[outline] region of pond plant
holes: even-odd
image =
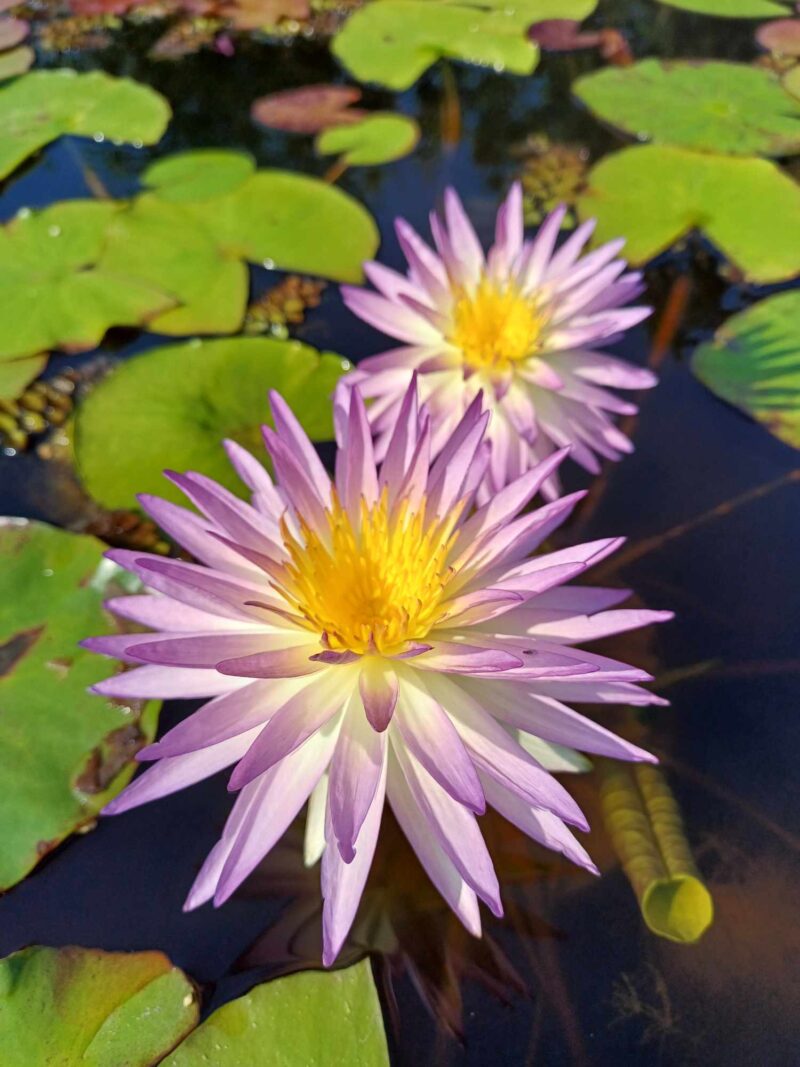
[[[800,17],[789,0],[3,0],[0,7],[0,673],[0,1041],[1,1067],[335,1067],[417,1063],[788,1064],[796,1054],[791,961],[797,958],[794,720],[798,668],[792,597],[800,474]]]

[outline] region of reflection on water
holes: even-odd
[[[658,363],[662,380],[632,427],[637,452],[598,481],[565,536],[572,540],[627,533],[630,542],[594,581],[632,586],[645,605],[674,608],[678,619],[658,633],[625,635],[626,647],[601,650],[649,669],[672,706],[604,723],[658,753],[685,820],[694,857],[714,897],[715,922],[696,945],[673,944],[648,932],[605,830],[595,774],[569,779],[594,828],[585,843],[603,873],[597,880],[542,851],[494,814],[481,819],[504,887],[505,919],[486,915],[483,941],[468,936],[429,884],[389,816],[359,916],[340,962],[371,954],[379,980],[397,1064],[724,1064],[728,1067],[781,1067],[796,1062],[800,1038],[800,861],[797,681],[800,672],[796,576],[800,518],[796,453],[714,399],[688,372],[684,358],[727,314],[765,292],[739,284],[709,247],[694,239],[658,261],[646,274],[654,324],[634,330],[620,349],[628,359]],[[182,915],[181,901],[230,808],[224,780],[219,778],[108,823],[53,855],[24,886],[0,900],[0,954],[32,942],[162,950],[226,999],[252,979],[320,964],[319,872],[302,866],[302,826],[296,826],[246,886],[246,894],[221,909]],[[553,143],[586,145],[593,160],[620,142],[569,100],[570,81],[599,62],[593,52],[549,57],[528,80],[455,68],[461,135],[458,144],[441,143],[443,71],[435,70],[394,105],[419,119],[424,133],[418,153],[391,166],[349,171],[340,182],[374,212],[383,236],[382,259],[394,267],[399,257],[390,223],[398,213],[419,227],[447,183],[456,183],[485,238],[500,194],[523,163],[515,147],[543,136]],[[158,152],[66,141],[54,145],[5,184],[0,199],[2,219],[22,206],[91,195],[94,174],[114,196],[129,195],[150,158],[184,148],[222,145],[249,150],[261,164],[320,174],[326,163],[313,155],[310,139],[258,129],[247,116],[251,99],[277,89],[337,77],[336,65],[322,48],[244,45],[232,59],[205,53],[173,65],[144,59],[146,31],[135,31],[104,52],[69,59],[150,82],[172,102],[176,116]],[[637,53],[752,57],[751,25],[691,18],[647,0],[613,0],[602,4],[598,22],[624,29]],[[29,454],[0,459],[1,510],[79,527],[88,519],[86,502],[63,468]],[[376,351],[374,334],[345,313],[332,285],[296,335],[356,359]],[[113,362],[159,342],[117,331],[109,337],[100,356]],[[98,356],[52,358],[51,373],[91,364]],[[274,272],[254,271],[254,298],[277,281]],[[165,731],[187,713],[187,705],[172,705],[161,719]],[[393,106],[390,94],[370,91],[366,106]],[[567,491],[587,483],[573,470]]]

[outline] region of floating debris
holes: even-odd
[[[251,304],[247,310],[243,329],[246,334],[267,334],[284,340],[290,335],[289,327],[302,324],[308,310],[319,306],[326,283],[318,280],[294,275],[290,275]]]

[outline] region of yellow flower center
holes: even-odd
[[[442,615],[446,587],[454,572],[445,562],[456,535],[454,531],[461,509],[455,508],[445,519],[426,522],[425,505],[413,512],[403,500],[390,510],[385,489],[379,501],[369,509],[362,500],[360,520],[356,529],[334,493],[331,509],[326,514],[328,528],[322,536],[303,523],[299,540],[283,525],[284,544],[291,560],[285,564],[281,590],[295,612],[302,617],[307,628],[325,635],[331,650],[369,653],[394,654],[404,649],[408,641],[423,640]]]
[[[544,317],[537,311],[534,301],[524,297],[514,286],[500,287],[484,276],[473,295],[463,294],[455,305],[453,316],[453,328],[450,341],[462,351],[466,363],[475,370],[501,370],[508,364],[523,360],[535,353],[545,322]]]

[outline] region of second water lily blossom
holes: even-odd
[[[524,241],[522,189],[516,184],[498,213],[494,245],[486,255],[455,191],[446,190],[443,218],[433,212],[430,219],[435,251],[402,219],[395,228],[409,267],[406,276],[377,263],[365,264],[365,273],[379,292],[344,287],[344,300],[355,314],[399,342],[402,346],[365,360],[339,385],[339,411],[346,410],[348,391],[357,384],[367,400],[378,458],[384,455],[411,373],[418,373],[421,400],[427,404],[433,420],[433,452],[440,450],[479,391],[494,415],[487,434],[493,443],[483,500],[562,447],[571,445],[571,458],[594,474],[599,470],[597,455],[614,460],[633,448],[611,417],[635,413],[636,406],[617,397],[609,388],[644,390],[657,382],[653,373],[598,351],[649,314],[647,306],[622,307],[642,292],[641,274],[627,271],[625,261],[617,257],[624,241],[612,241],[580,258],[595,224],[584,222],[558,249],[556,245],[565,209],[553,211],[532,241]],[[542,487],[547,498],[558,494],[558,478],[552,473]]]
[[[141,501],[154,520],[200,561],[194,563],[114,550],[109,556],[142,579],[147,592],[110,601],[112,612],[158,631],[91,639],[88,646],[134,666],[95,687],[98,692],[117,697],[210,698],[207,703],[139,755],[154,764],[105,809],[114,814],[176,791],[233,764],[229,787],[239,793],[223,833],[191,888],[186,907],[226,900],[270,850],[309,799],[308,853],[321,861],[325,964],[333,963],[354,918],[376,846],[386,800],[432,881],[472,934],[480,934],[479,899],[501,914],[500,890],[477,817],[490,805],[534,839],[592,870],[592,861],[568,827],[587,828],[573,797],[547,770],[569,768],[577,749],[629,760],[650,760],[647,753],[573,710],[569,702],[646,704],[662,702],[638,684],[649,678],[637,669],[575,647],[576,643],[666,619],[669,613],[616,608],[625,591],[565,584],[618,547],[615,538],[533,555],[582,495],[575,494],[531,512],[523,511],[563,458],[559,452],[524,473],[476,511],[471,509],[489,460],[485,439],[489,414],[475,398],[432,463],[433,422],[411,383],[401,400],[381,465],[376,464],[366,411],[358,390],[351,391],[333,480],[285,403],[272,395],[274,428],[263,432],[277,480],[240,446],[228,442],[229,458],[253,494],[249,505],[200,474],[169,475],[199,511],[149,497]]]

